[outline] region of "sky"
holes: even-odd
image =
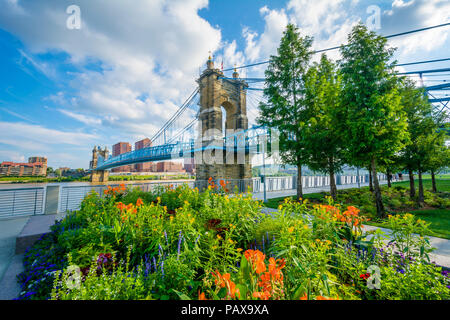
[[[296,23],[302,34],[314,37],[313,49],[322,49],[346,43],[347,36],[353,26],[361,21],[380,34],[387,35],[450,22],[450,0],[285,0],[81,0],[0,0],[0,161],[26,161],[31,156],[46,156],[51,167],[88,168],[94,144],[110,148],[115,142],[124,141],[132,143],[146,137],[151,138],[179,107],[195,88],[200,69],[204,69],[210,51],[217,67],[222,63],[228,68],[265,61],[276,52],[283,31],[288,23]],[[446,58],[450,58],[450,26],[389,40],[389,45],[397,48],[395,59],[400,63]],[[74,13],[65,11],[73,4],[80,8],[80,29],[68,28],[67,21]],[[403,67],[399,70],[409,71],[450,67],[448,62]],[[265,65],[242,70],[241,76],[263,77]],[[249,119],[252,124],[257,115],[257,96],[248,98]],[[425,78],[426,84],[434,84],[450,78],[449,74]],[[373,7],[379,8],[379,26],[375,22]],[[339,51],[329,51],[329,57],[339,60]]]

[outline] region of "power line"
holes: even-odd
[[[450,59],[450,58],[443,58],[445,59],[440,59],[424,61],[415,62],[409,63],[398,64],[395,66],[404,66],[420,64],[432,63],[436,62],[449,61]]]
[[[450,22],[442,24],[413,30],[405,32],[390,35],[383,37],[387,39],[411,34],[428,30],[442,27],[449,26]],[[241,69],[255,66],[269,63],[271,61],[269,60],[265,61],[248,65],[232,68],[225,69],[222,71],[230,71],[236,69]],[[315,54],[323,52],[330,51],[338,49],[342,47],[347,47],[348,45],[349,44],[345,45],[337,46],[333,47],[319,50],[313,51],[313,54]]]

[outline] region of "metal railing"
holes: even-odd
[[[37,187],[35,188],[28,188],[6,189],[0,189],[0,217],[12,217],[30,215],[36,215],[44,213],[44,207],[45,187]]]
[[[57,199],[46,199],[46,187],[23,188],[11,189],[0,189],[0,217],[8,217],[43,214],[47,205],[51,202],[57,207],[59,213],[70,211],[78,210],[82,202],[86,195],[93,191],[102,196],[107,188],[120,186],[120,182],[116,184],[76,186],[62,185],[59,188],[59,194]],[[262,193],[266,187],[266,192],[296,190],[297,186],[297,176],[285,176],[283,177],[265,177],[265,184],[260,177],[240,180],[226,180],[228,183],[227,188],[231,191],[245,192],[250,191],[254,193]],[[127,184],[126,187],[138,188],[145,192],[154,191],[157,187],[164,186],[172,186],[175,188],[186,183],[191,188],[197,187],[201,189],[208,186],[209,182],[201,180],[180,180],[166,182],[158,181],[143,183],[136,182]],[[325,176],[302,176],[302,182],[303,188],[323,188],[329,186],[329,177]],[[356,185],[358,181],[362,184],[367,183],[369,179],[368,175],[364,176],[350,176],[340,175],[336,177],[336,185],[348,185],[352,184]],[[379,174],[378,179],[382,181],[386,180],[386,175]],[[220,179],[213,182],[220,187]]]
[[[62,212],[78,210],[82,201],[86,195],[93,191],[103,196],[105,190],[109,187],[113,188],[120,186],[120,183],[115,184],[88,186],[61,186],[59,205],[58,206],[58,212]],[[125,186],[133,188],[138,188],[145,192],[153,191],[159,186],[172,186],[175,188],[183,184],[187,184],[193,188],[194,186],[194,181],[161,182],[157,181],[159,182],[128,184]]]

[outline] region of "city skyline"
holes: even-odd
[[[442,1],[364,1],[348,0],[311,2],[302,0],[280,1],[209,1],[200,0],[178,1],[139,1],[134,7],[115,1],[77,1],[81,11],[81,27],[77,31],[66,28],[67,7],[74,4],[70,1],[61,1],[56,5],[50,1],[31,2],[0,0],[3,9],[0,13],[0,56],[2,60],[0,86],[0,161],[22,162],[29,156],[37,154],[46,156],[51,167],[88,168],[93,145],[111,146],[118,141],[136,141],[153,135],[175,112],[194,88],[199,69],[203,70],[210,51],[217,67],[223,62],[225,68],[265,61],[275,52],[285,25],[289,22],[297,23],[303,35],[315,36],[314,49],[321,49],[345,43],[348,32],[357,21],[367,22],[373,13],[369,8],[374,5],[380,8],[380,28],[374,30],[383,35],[387,35],[442,23],[450,20],[450,3]],[[446,58],[450,50],[449,27],[390,40],[389,45],[399,47],[395,57],[400,63]],[[241,73],[250,77],[263,77],[264,65]],[[257,112],[256,105],[249,102],[248,113],[250,124],[254,123]],[[399,68],[406,71],[417,70],[413,65]],[[337,50],[328,54],[333,59],[339,58]],[[432,68],[442,68],[446,63],[436,63]],[[121,32],[124,25],[135,32]],[[433,79],[424,77],[427,84],[433,84]]]

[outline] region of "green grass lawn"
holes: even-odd
[[[431,232],[427,235],[449,239],[450,239],[450,208],[428,208],[424,209],[419,209],[409,210],[409,212],[415,215],[419,218],[432,224],[430,226]],[[441,176],[437,175],[436,181],[438,192],[450,192],[450,175]],[[323,192],[319,193],[305,194],[303,199],[307,199],[312,202],[321,203],[325,201],[325,196],[330,194],[328,193]],[[286,199],[282,197],[280,198],[275,198],[269,199],[265,206],[271,208],[277,209],[279,205]],[[425,190],[431,191],[431,178],[429,175],[425,175],[423,181]],[[405,180],[405,181],[393,183],[393,186],[401,186],[409,189],[409,180]],[[366,224],[383,227],[387,226],[382,222],[375,222],[371,221]],[[416,193],[418,188],[418,181],[415,181]],[[383,190],[387,189],[387,186],[383,185],[382,188]],[[367,186],[360,189],[367,190]],[[296,197],[287,197],[292,199]]]
[[[440,175],[436,176],[436,182],[437,190],[442,192],[443,191],[450,192],[450,175],[445,175],[439,176]],[[432,181],[430,176],[425,174],[422,180],[423,180],[424,189],[431,190],[432,188]],[[394,182],[393,185],[397,185],[409,188],[409,180],[408,178],[404,176],[404,180],[400,182]],[[417,191],[418,189],[418,181],[416,178],[415,183],[415,187]]]

